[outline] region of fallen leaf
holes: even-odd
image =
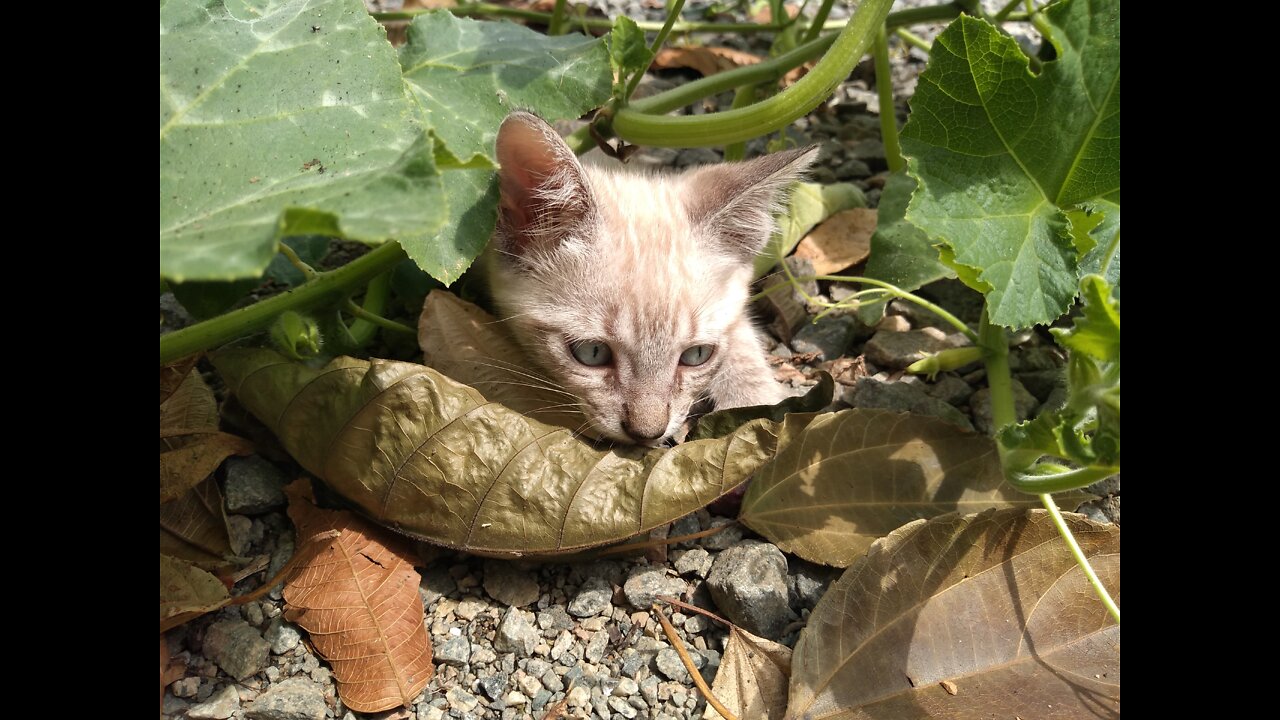
[[[502,556],[555,553],[616,542],[674,520],[700,508],[745,481],[774,452],[774,423],[755,419],[723,438],[685,443],[674,448],[596,447],[568,431],[524,416],[427,367],[399,362],[339,358],[319,370],[296,364],[271,351],[236,349],[219,352],[213,361],[239,400],[271,428],[296,461],[370,516],[403,533],[449,547]]]
[[[434,674],[430,642],[425,626],[423,604],[418,591],[421,576],[411,567],[414,554],[406,541],[348,512],[323,510],[313,505],[308,482],[299,480],[285,488],[290,500],[288,511],[297,528],[300,557],[283,590],[287,619],[307,630],[316,651],[332,665],[340,696],[345,706],[362,714],[411,705]]]
[[[234,566],[228,559],[232,554],[224,511],[223,499],[215,479],[210,478],[189,489],[174,501],[161,503],[159,515],[160,537],[160,553],[190,562],[212,572],[217,572]]]
[[[419,343],[424,352],[424,363],[453,379],[480,390],[486,397],[539,421],[572,429],[583,428],[587,418],[575,409],[563,407],[566,403],[577,399],[558,388],[557,384],[520,360],[527,355],[505,330],[505,326],[492,315],[446,291],[434,290],[428,294],[419,322]]]
[[[814,609],[793,654],[788,717],[865,719],[1033,717],[1041,720],[1119,717],[1120,629],[1099,601],[1059,535],[1047,511],[995,510],[967,516],[953,514],[903,526],[875,544],[844,573]],[[1076,514],[1065,519],[1100,578],[1118,604],[1120,597],[1120,528],[1096,523]],[[962,679],[965,691],[952,696],[941,683]]]
[[[690,47],[668,47],[659,51],[653,61],[653,69],[662,69],[688,68],[696,71],[704,76],[708,76],[739,67],[757,64],[763,60],[760,56],[726,47],[692,46]]]
[[[813,229],[797,246],[794,254],[798,257],[809,259],[813,264],[815,275],[831,275],[863,261],[868,257],[870,250],[870,239],[876,228],[877,211],[865,208],[852,208],[835,214]]]
[[[192,366],[187,367],[187,373],[175,386],[173,374],[166,374],[166,369],[175,373],[179,370],[172,366],[161,370],[160,432],[162,436],[176,434],[180,431],[207,430],[216,430],[218,426],[218,410],[215,398],[199,373],[190,372]]]
[[[219,417],[216,399],[199,373],[190,371],[194,365],[194,358],[186,366],[186,374],[180,380],[175,378],[182,370],[179,365],[161,369],[161,400],[159,412],[160,450],[160,502],[164,503],[176,499],[209,476],[229,455],[246,455],[252,452],[252,445],[242,438],[218,432]]]
[[[162,438],[162,443],[169,441],[187,441],[183,446],[160,454],[159,463],[160,503],[164,503],[178,498],[189,489],[207,478],[231,455],[245,456],[253,452],[253,445],[243,438],[219,432],[174,435]]]
[[[850,357],[844,356],[822,364],[820,368],[830,373],[836,382],[846,386],[856,386],[858,379],[868,376],[864,356]]]
[[[803,395],[788,398],[774,405],[749,406],[712,412],[701,417],[694,432],[689,439],[693,440],[726,436],[752,419],[767,418],[775,422],[782,422],[788,413],[810,413],[817,412],[831,403],[834,392],[834,382],[828,374],[820,373],[817,384]]]
[[[199,353],[182,359],[174,363],[160,368],[160,401],[161,405],[176,391],[191,372],[199,358]]]
[[[912,520],[958,511],[971,512],[993,507],[1039,507],[1038,497],[1016,491],[1004,481],[995,444],[989,437],[962,430],[940,419],[882,410],[857,409],[815,416],[793,415],[786,418],[778,435],[780,449],[775,458],[759,470],[744,496],[739,520],[783,549],[811,561],[843,568],[860,556],[875,540]],[[1089,496],[1077,493],[1063,501],[1073,508]]]
[[[792,653],[791,648],[754,635],[735,626],[730,626],[729,637],[712,688],[713,695],[729,710],[741,719],[780,720],[786,712]],[[717,720],[724,717],[709,704],[703,716],[704,720]]]
[[[185,561],[160,555],[160,633],[206,613],[221,608],[230,600],[227,588],[213,575]]]

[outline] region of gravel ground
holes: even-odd
[[[723,533],[670,547],[664,562],[620,558],[575,564],[543,564],[485,559],[425,547],[421,588],[438,673],[411,709],[373,716],[440,720],[540,718],[562,701],[568,718],[672,720],[701,717],[705,704],[649,608],[655,595],[672,595],[717,612],[757,634],[791,645],[837,571],[792,558],[728,520],[700,511],[674,523],[669,535],[678,536],[728,524]],[[162,718],[314,720],[361,717],[343,707],[328,667],[313,652],[298,628],[284,620],[279,588],[263,600],[210,614],[169,633],[170,655],[187,665],[185,676],[169,685],[162,698]],[[866,327],[849,314],[799,326],[789,343],[778,341],[771,352],[779,379],[797,394],[813,386],[818,369],[830,371],[839,381],[834,407],[876,407],[935,415],[961,426],[990,431],[990,404],[979,364],[928,381],[900,372],[913,359],[956,342],[952,329],[912,305],[894,302],[878,327]],[[822,145],[815,180],[856,182],[874,207],[884,180],[885,161],[879,139],[878,100],[868,62],[859,67],[833,100],[796,125],[797,140]],[[284,514],[283,486],[297,469],[256,457],[229,459],[222,469],[233,547],[243,556],[269,556],[269,577],[293,554],[293,529]],[[1060,398],[1063,356],[1044,332],[1023,332],[1011,354],[1020,417]],[[720,663],[727,631],[699,615],[676,612],[669,616],[703,676],[711,682]],[[895,111],[901,123],[925,57],[921,52],[894,52]],[[981,300],[957,282],[941,282],[920,293],[974,324]],[[678,167],[721,159],[716,150],[646,150],[640,161]],[[660,19],[663,13],[643,0],[592,0],[605,13]],[[1119,520],[1119,485],[1117,477],[1098,490],[1107,496],[1082,510],[1099,519]],[[180,324],[183,312],[170,300],[161,299],[162,315]],[[839,299],[843,288],[828,285],[815,288],[823,297]],[[686,16],[694,17],[709,3],[690,1]],[[761,53],[760,39],[749,39],[744,47]],[[674,82],[674,76],[651,81],[658,86]],[[847,14],[837,5],[833,18]]]

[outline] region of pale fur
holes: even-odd
[[[542,373],[578,398],[589,423],[587,434],[621,442],[657,445],[676,433],[695,404],[708,399],[718,408],[774,403],[783,398],[746,311],[752,256],[767,239],[771,222],[768,212],[778,193],[813,158],[810,152],[781,168],[743,165],[767,176],[740,193],[730,165],[676,175],[615,170],[578,164],[544,123],[532,115],[518,114],[504,124],[511,166],[528,157],[512,155],[512,143],[546,144],[556,159],[547,161],[545,173],[535,176],[527,199],[519,200],[524,181],[503,177],[504,209],[525,203],[501,217],[490,257],[490,283],[496,307]],[[612,364],[589,368],[573,358],[573,342],[606,341],[614,352]],[[681,366],[677,360],[686,349],[703,344],[715,346],[713,357],[701,366]],[[729,195],[721,201],[707,195]]]

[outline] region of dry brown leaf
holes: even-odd
[[[161,370],[161,396],[165,397],[168,387],[175,387],[160,404],[159,421],[160,443],[160,502],[164,503],[176,499],[210,475],[230,455],[245,455],[252,452],[252,445],[242,438],[218,432],[219,416],[215,398],[199,373],[190,371],[195,362],[193,357],[186,368],[187,373],[175,386],[175,376],[182,369],[174,365]]]
[[[792,653],[791,648],[757,636],[731,625],[729,638],[712,689],[714,696],[740,719],[780,720],[786,712]],[[703,716],[704,720],[719,720],[723,716],[708,704]]]
[[[253,451],[252,443],[240,437],[218,432],[169,436],[161,440],[185,440],[189,442],[183,446],[160,454],[160,500],[161,504],[175,499],[208,477],[231,455],[250,455]]]
[[[185,561],[160,555],[160,633],[206,613],[220,608],[231,599],[226,586],[213,575]]]
[[[189,372],[169,395],[160,404],[160,434],[166,436],[178,434],[182,431],[201,430],[216,430],[218,426],[218,411],[215,398],[199,373]],[[161,384],[162,397],[166,392],[166,382],[171,383],[173,378],[167,378],[162,369]]]
[[[870,239],[876,228],[877,210],[865,208],[853,208],[837,213],[815,228],[799,243],[795,251],[795,256],[811,260],[816,275],[830,275],[863,261],[868,257],[870,250]]]
[[[190,489],[174,501],[161,503],[159,515],[160,537],[160,553],[193,563],[211,572],[222,572],[235,565],[226,559],[233,555],[225,518],[223,500],[215,479],[210,478]]]
[[[418,591],[420,576],[412,567],[413,552],[405,540],[350,513],[318,509],[311,501],[309,483],[299,480],[285,488],[290,500],[288,511],[297,528],[300,558],[285,587],[286,618],[307,630],[318,653],[332,664],[342,702],[357,712],[377,712],[412,704],[434,674],[430,642],[425,626],[423,604]]]
[[[952,514],[906,525],[874,544],[829,590],[812,613],[793,654],[788,717],[870,720],[884,718],[945,718],[952,720],[1025,717],[1042,720],[1119,717],[1120,629],[1094,593],[1045,510],[1000,510],[965,516]],[[1118,604],[1120,597],[1120,530],[1070,513],[1065,520],[1101,580]]]
[[[763,60],[760,56],[726,47],[693,46],[687,47],[665,48],[659,51],[653,62],[653,68],[660,69],[688,68],[696,71],[704,76],[708,76],[739,67],[757,64]]]
[[[172,364],[160,368],[160,401],[161,405],[176,391],[191,372],[200,356],[199,354],[186,357]]]

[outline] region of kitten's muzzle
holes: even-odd
[[[653,444],[666,436],[670,420],[669,403],[658,401],[647,402],[643,401],[626,403],[623,407],[622,428],[637,444]]]

